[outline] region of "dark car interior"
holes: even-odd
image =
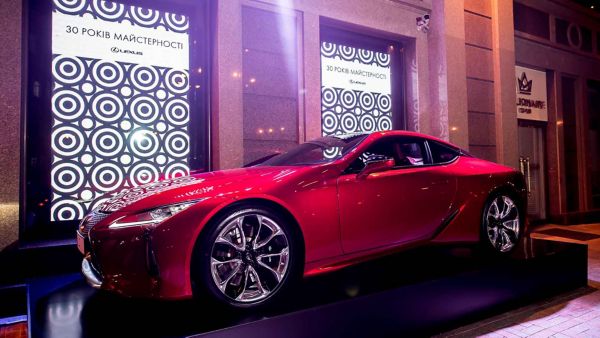
[[[376,143],[373,145],[353,162],[346,172],[357,172],[363,169],[367,163],[376,159],[384,158],[393,159],[395,163],[395,168],[418,166],[429,164],[424,141],[415,139],[386,139]]]

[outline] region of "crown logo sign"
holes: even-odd
[[[528,80],[526,75],[524,71],[521,76],[517,81],[520,94],[531,95],[532,85],[532,80]]]

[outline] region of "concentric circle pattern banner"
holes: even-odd
[[[322,135],[336,135],[363,132],[369,132],[392,129],[390,62],[389,54],[327,42],[321,42],[321,74],[322,86],[321,90],[322,108]],[[327,154],[332,157],[337,154]]]
[[[99,0],[54,0],[54,10],[64,14],[80,16],[89,15],[95,19],[104,21],[121,23],[125,21],[137,26],[152,28],[162,27],[168,31],[183,32],[187,32],[189,28],[189,20],[187,16],[163,12],[142,7],[130,6],[115,2]]]
[[[52,161],[51,176],[52,199],[51,204],[51,222],[83,219],[84,215],[124,189],[131,189],[163,179],[170,179],[189,175],[188,159],[190,144],[188,130],[190,111],[188,100],[189,78],[187,69],[176,69],[163,65],[153,65],[147,50],[143,50],[143,63],[124,62],[114,58],[95,58],[66,54],[53,54],[52,70],[53,82],[51,109],[53,120],[51,138]],[[75,15],[81,23],[80,16],[88,16],[95,26],[98,20],[121,23],[137,28],[146,28],[149,36],[158,28],[178,34],[188,29],[187,17],[105,1],[93,0],[54,0],[54,15],[64,21]]]

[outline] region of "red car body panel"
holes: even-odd
[[[312,275],[346,266],[379,255],[429,242],[478,242],[483,207],[491,191],[500,187],[510,186],[521,195],[524,190],[521,174],[513,169],[472,157],[460,156],[451,163],[375,173],[361,179],[355,174],[343,174],[348,165],[374,141],[390,135],[419,137],[444,142],[421,134],[398,131],[372,133],[348,155],[331,163],[310,166],[270,167],[253,167],[196,174],[178,183],[167,182],[146,192],[120,194],[104,205],[111,213],[90,230],[89,235],[92,256],[102,274],[102,288],[129,296],[173,299],[190,297],[192,293],[190,271],[193,250],[197,239],[208,222],[219,212],[237,202],[252,200],[266,201],[288,212],[300,228],[305,250],[305,276]],[[139,227],[112,229],[108,225],[125,215],[169,204],[199,199],[207,198],[150,229]],[[154,274],[149,273],[149,259],[156,264],[158,271]]]
[[[339,207],[343,249],[345,253],[350,253],[380,247],[414,241],[426,237],[434,231],[451,212],[452,204],[456,191],[456,179],[446,174],[441,168],[423,167],[418,167],[402,170],[392,170],[372,174],[363,179],[354,174],[345,175],[339,178]]]

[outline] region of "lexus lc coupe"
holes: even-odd
[[[426,135],[402,131],[387,131],[372,133],[325,137],[296,146],[287,152],[266,158],[243,168],[195,174],[132,188],[116,195],[100,205],[83,219],[77,232],[79,250],[83,253],[82,272],[89,285],[128,296],[174,299],[196,296],[240,308],[249,308],[268,304],[279,298],[303,276],[320,274],[409,247],[435,243],[479,242],[489,250],[501,254],[508,253],[517,246],[525,231],[526,188],[521,173],[511,168],[476,158],[457,147]]]

